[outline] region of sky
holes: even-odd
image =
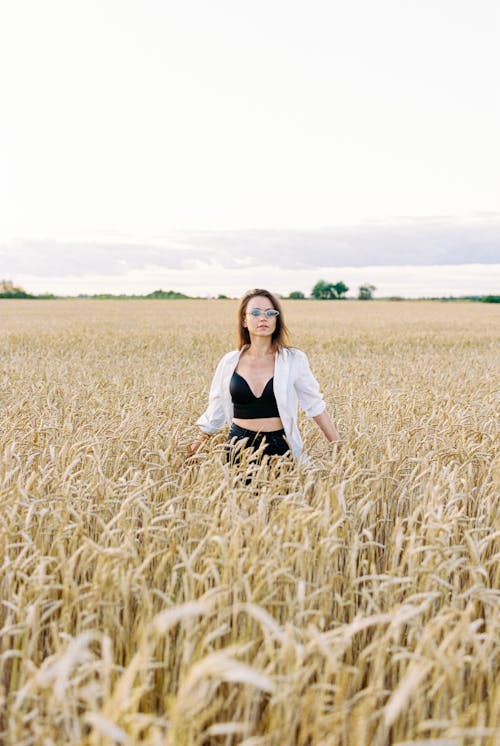
[[[284,294],[296,289],[308,293],[317,279],[343,280],[355,295],[360,282],[373,282],[379,295],[448,295],[500,292],[500,101],[496,76],[500,67],[500,3],[491,0],[122,0],[0,0],[0,275],[32,291],[71,294],[101,292],[149,292],[160,287],[197,295],[240,294],[256,284]]]

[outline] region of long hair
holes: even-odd
[[[272,343],[276,350],[282,347],[287,347],[286,341],[288,336],[288,331],[285,322],[282,307],[277,298],[268,290],[255,288],[246,292],[242,298],[238,310],[238,350],[244,346],[250,344],[250,337],[248,329],[244,325],[247,307],[250,300],[257,296],[262,296],[267,298],[271,303],[274,309],[280,312],[276,319],[276,327],[272,335]]]

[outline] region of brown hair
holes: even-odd
[[[245,293],[240,302],[238,313],[238,348],[240,349],[245,345],[250,344],[250,337],[248,329],[244,325],[246,311],[249,301],[253,298],[259,296],[266,297],[271,303],[275,310],[279,310],[279,316],[276,317],[276,327],[272,335],[272,342],[275,348],[284,347],[288,347],[285,341],[288,335],[288,331],[285,322],[282,308],[277,298],[268,290],[256,288]]]

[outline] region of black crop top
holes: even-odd
[[[251,390],[246,380],[239,374],[235,370],[230,381],[230,392],[234,408],[234,416],[238,418],[247,419],[251,419],[271,417],[279,417],[279,413],[273,389],[273,378],[269,379],[260,397],[256,397]]]

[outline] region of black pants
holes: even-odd
[[[242,428],[234,423],[232,423],[228,437],[228,442],[225,447],[226,457],[227,461],[237,465],[240,462],[243,449],[251,449],[253,453],[262,447],[259,451],[259,457],[268,456],[282,456],[289,452],[289,446],[283,429],[269,432],[259,432]]]

